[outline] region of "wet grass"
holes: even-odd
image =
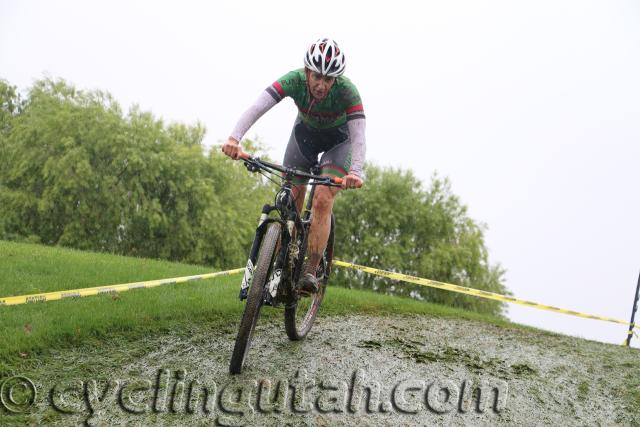
[[[446,346],[434,351],[426,351],[422,349],[423,343],[419,341],[398,337],[392,339],[380,341],[374,340],[367,340],[359,342],[357,346],[362,348],[377,349],[383,350],[387,349],[396,353],[396,357],[412,359],[415,363],[441,363],[447,365],[464,365],[469,372],[477,374],[490,373],[502,379],[522,378],[537,375],[537,371],[525,363],[509,365],[506,361],[498,358],[482,358],[478,355],[459,348]]]
[[[577,392],[577,396],[579,400],[585,400],[587,397],[589,390],[589,386],[588,382],[584,381],[583,381],[578,385]]]
[[[635,369],[630,371],[626,376],[625,381],[625,386],[622,391],[623,397],[627,403],[627,406],[629,410],[636,414],[640,414],[640,377],[638,374],[638,367],[635,365]],[[632,425],[636,426],[640,426],[640,416],[638,416]]]
[[[137,336],[168,330],[184,330],[192,322],[210,322],[213,326],[234,323],[242,313],[243,305],[237,298],[239,275],[195,282],[75,299],[11,306],[0,307],[0,376],[7,365],[43,352],[52,347],[58,348],[103,338],[109,334],[125,334]],[[56,247],[0,241],[0,297],[74,289],[206,273],[213,271],[207,267],[154,260],[80,251]],[[368,291],[329,287],[322,309],[323,316],[357,313],[383,315],[410,314],[436,316],[446,316],[476,320],[507,326],[514,326],[505,320],[405,298],[388,296]],[[279,309],[264,309],[263,316],[282,316]]]
[[[220,355],[216,354],[216,341],[231,342],[244,306],[237,298],[240,275],[203,281],[131,291],[119,294],[23,305],[0,307],[0,380],[7,375],[26,373],[53,383],[64,377],[85,378],[111,371],[158,350],[166,338],[202,336],[211,348],[208,358],[228,357],[228,351]],[[210,268],[153,260],[122,257],[34,245],[0,242],[0,297],[32,293],[155,279],[210,272]],[[640,414],[640,378],[636,350],[603,345],[593,346],[589,342],[516,325],[502,319],[414,300],[364,291],[330,287],[321,310],[321,317],[351,314],[366,314],[374,316],[406,316],[410,318],[423,316],[466,319],[484,323],[485,332],[499,334],[507,328],[517,331],[514,335],[544,347],[550,344],[560,352],[577,348],[587,354],[599,357],[591,371],[602,372],[607,365],[614,372],[624,372],[624,382],[617,385],[614,393],[624,401],[624,413]],[[569,367],[561,364],[549,371],[520,362],[512,364],[500,359],[487,357],[473,348],[464,349],[445,345],[427,349],[423,342],[407,338],[410,327],[401,322],[389,327],[399,332],[390,339],[377,338],[360,341],[357,346],[376,352],[385,352],[424,366],[433,362],[445,367],[463,368],[472,376],[493,375],[500,378],[533,382],[528,391],[535,401],[546,404],[542,392],[546,378],[567,371]],[[609,389],[605,380],[603,384],[584,381],[577,384],[577,402],[588,403],[600,388]],[[262,318],[275,319],[281,325],[282,309],[264,308]],[[11,418],[15,425],[34,424],[28,416]],[[53,424],[61,420],[59,413],[46,413],[43,419]],[[629,425],[629,418],[624,417],[619,423]],[[524,330],[534,330],[536,334],[525,334]],[[292,346],[282,335],[287,347]]]
[[[174,328],[197,319],[203,320],[236,316],[240,309],[233,304],[236,278],[227,278],[129,291],[121,294],[111,294],[49,302],[0,307],[0,376],[4,365],[43,352],[52,347],[62,347],[102,338],[108,334],[124,333],[143,336],[148,333]],[[212,271],[206,267],[69,250],[35,245],[0,242],[0,297],[140,281],[205,273]]]

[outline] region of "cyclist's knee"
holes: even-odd
[[[332,209],[333,204],[334,194],[329,188],[325,187],[318,187],[314,196],[313,203],[313,208],[317,210],[324,211],[328,211]]]

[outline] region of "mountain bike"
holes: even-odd
[[[310,174],[253,157],[243,152],[240,157],[250,172],[258,172],[279,185],[273,205],[265,204],[263,207],[241,285],[239,298],[246,301],[230,363],[230,373],[235,374],[240,373],[245,362],[255,328],[262,306],[284,307],[284,322],[287,335],[292,340],[302,340],[309,332],[317,315],[324,296],[331,269],[335,231],[335,220],[332,213],[330,232],[326,247],[316,273],[319,289],[317,293],[305,296],[296,286],[304,267],[312,215],[311,208],[316,186],[320,185],[340,187],[342,179],[317,175],[321,172],[318,167],[312,168]],[[296,177],[309,180],[311,191],[302,215],[297,210],[293,193],[293,181]]]

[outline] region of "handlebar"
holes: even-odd
[[[244,161],[248,164],[270,171],[269,169],[273,169],[286,174],[292,174],[299,177],[316,180],[317,181],[327,181],[331,184],[325,184],[323,185],[338,186],[342,187],[344,180],[343,178],[332,178],[324,176],[310,174],[308,173],[285,167],[281,165],[265,161],[258,158],[255,158],[250,154],[243,151],[240,151],[238,158]],[[359,188],[363,185],[360,185],[355,188]]]

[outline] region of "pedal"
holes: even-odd
[[[240,301],[247,299],[248,289],[249,288],[243,288],[240,290],[239,297]]]

